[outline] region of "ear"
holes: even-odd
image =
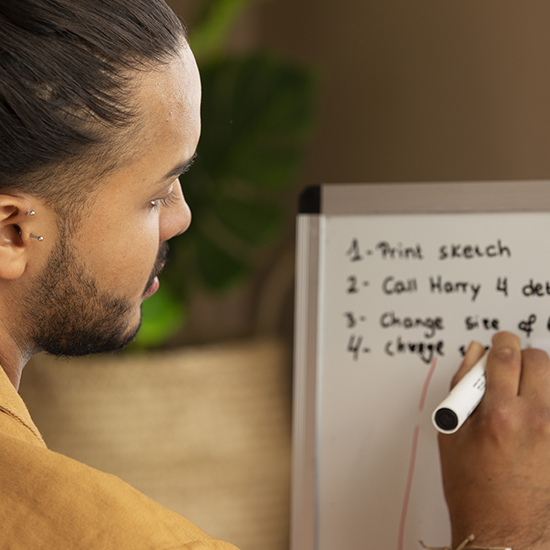
[[[15,279],[19,277],[25,272],[30,256],[34,255],[33,250],[37,252],[37,256],[43,256],[46,251],[33,248],[44,243],[36,238],[43,235],[36,228],[38,220],[36,215],[32,214],[31,206],[32,202],[29,197],[0,194],[0,279]]]

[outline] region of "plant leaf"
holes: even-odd
[[[200,152],[210,169],[213,183],[222,182],[233,178],[264,189],[274,189],[286,188],[291,185],[303,153],[303,144],[312,120],[313,77],[309,71],[265,54],[256,54],[214,63],[203,69],[203,140],[200,146]]]
[[[222,53],[225,43],[232,28],[248,5],[259,0],[213,0],[215,1],[206,2],[203,11],[197,24],[194,28],[190,35],[190,45],[197,60],[200,62]]]
[[[234,286],[248,273],[248,267],[243,261],[226,252],[219,246],[203,234],[199,233],[196,239],[198,268],[203,284],[212,291],[219,292],[225,291]]]
[[[221,222],[236,236],[245,243],[249,245],[256,246],[264,245],[273,240],[280,228],[284,217],[283,211],[281,206],[274,204],[263,204],[260,202],[245,201],[232,199],[220,199],[214,203],[215,211]]]
[[[202,118],[203,133],[198,148],[198,157],[190,172],[181,177],[183,192],[193,213],[193,222],[186,234],[173,239],[159,292],[143,303],[144,322],[137,341],[143,346],[154,347],[162,344],[176,332],[184,321],[190,294],[200,285],[212,292],[227,292],[245,279],[254,265],[261,247],[276,238],[281,227],[285,212],[282,205],[295,178],[313,116],[314,79],[311,71],[266,54],[253,55],[217,59],[201,65],[203,95]],[[212,8],[224,0],[209,1]],[[218,38],[223,34],[220,24]]]

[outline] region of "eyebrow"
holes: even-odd
[[[196,151],[193,156],[188,160],[181,163],[175,167],[167,174],[163,177],[161,181],[165,181],[169,179],[174,178],[181,175],[187,171],[191,166],[197,157]]]

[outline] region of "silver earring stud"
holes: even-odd
[[[33,234],[30,234],[30,237],[33,238],[37,239],[39,241],[43,241],[43,237],[41,236],[37,236]]]
[[[35,211],[33,210],[29,210],[28,213],[28,215],[33,216],[35,215]]]

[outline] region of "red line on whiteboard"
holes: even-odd
[[[406,486],[404,500],[403,504],[400,523],[398,545],[398,550],[403,550],[405,528],[411,489],[414,473],[416,458],[420,425],[417,424],[414,431],[412,447]],[[426,397],[430,382],[436,367],[437,358],[434,358],[429,371],[425,380],[419,405],[419,411],[422,411],[424,406]]]
[[[432,362],[430,370],[426,378],[421,396],[420,402],[419,405],[419,410],[422,411],[423,409],[427,393],[430,382],[436,367],[437,359],[435,356]]]
[[[417,425],[414,432],[409,469],[402,511],[400,523],[398,545],[398,550],[403,550],[404,534],[409,501],[409,500],[413,477],[416,458],[417,447],[419,432],[419,425]]]

